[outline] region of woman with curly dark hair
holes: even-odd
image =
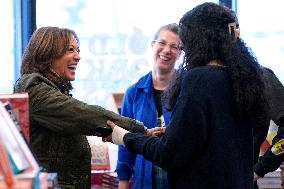
[[[108,124],[113,128],[112,139],[114,143],[123,144],[130,151],[143,154],[145,158],[152,161],[167,170],[170,188],[187,189],[253,189],[253,181],[254,148],[253,144],[254,136],[263,132],[262,127],[269,125],[268,102],[265,92],[265,86],[262,76],[262,70],[256,59],[241,39],[237,39],[236,30],[236,19],[229,9],[213,3],[204,3],[187,12],[180,20],[180,38],[183,44],[184,56],[184,61],[178,71],[177,76],[169,87],[170,107],[173,111],[170,123],[162,137],[150,137],[128,132],[110,122]]]

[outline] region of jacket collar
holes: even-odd
[[[153,88],[152,85],[153,87],[152,76],[152,71],[150,71],[150,72],[141,78],[137,83],[137,88],[139,89],[143,89],[145,93],[146,91],[147,93]]]
[[[45,72],[45,77],[46,77],[56,85],[62,93],[69,95],[70,95],[70,91],[73,89],[72,85],[70,81],[67,81],[65,80],[52,69],[50,69],[46,74]]]

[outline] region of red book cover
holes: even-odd
[[[0,135],[3,141],[5,147],[13,161],[19,170],[25,170],[30,168],[34,170],[39,168],[39,166],[34,157],[22,135],[20,133],[16,125],[8,112],[4,107],[2,102],[0,100]]]
[[[19,125],[21,128],[23,132],[23,134],[27,142],[29,143],[29,106],[28,93],[16,93],[14,94],[0,94],[0,101],[3,102],[3,103],[9,101],[12,106],[13,109],[16,114]]]
[[[103,173],[101,172],[97,172],[99,173],[92,173],[91,176],[91,184],[94,185],[99,185],[99,187],[102,183],[102,177]]]

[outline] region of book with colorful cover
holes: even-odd
[[[0,174],[0,189],[9,189],[13,188],[20,189],[20,188],[27,189],[40,189],[41,185],[40,184],[40,171],[39,167],[24,138],[20,133],[10,115],[4,107],[3,103],[0,100],[0,138],[2,139],[5,152],[7,156],[9,163],[14,165],[18,171],[16,174],[14,172],[14,181],[11,187],[6,185],[5,179],[3,174]],[[12,165],[9,170],[12,171]],[[1,160],[4,159],[0,156]]]
[[[28,93],[16,93],[12,94],[0,94],[0,101],[4,103],[8,101],[11,104],[12,108],[16,115],[19,126],[20,126],[24,136],[25,136],[26,141],[29,142],[29,100]]]
[[[1,101],[0,104],[0,136],[7,152],[8,157],[13,168],[13,172],[16,173],[20,172],[30,167],[27,159],[24,154],[17,140],[16,141],[16,137],[11,129],[11,128],[15,127],[16,132],[18,132],[18,131],[8,112],[7,112],[2,103]],[[23,137],[20,135],[19,133],[20,137]]]
[[[29,168],[33,169],[37,169],[39,168],[38,164],[30,150],[26,142],[18,130],[15,124],[7,111],[3,106],[3,102],[0,102],[0,135],[3,140],[4,145],[9,155],[13,160],[19,171],[25,170]]]
[[[20,133],[24,138],[26,141],[26,138],[20,125],[19,124],[18,117],[16,113],[12,107],[12,103],[11,105],[10,101],[6,101],[8,102],[4,102],[3,105],[9,114],[11,118],[14,122],[17,128]]]
[[[4,179],[4,181],[7,186],[7,187],[11,187],[14,183],[14,177],[8,155],[7,154],[6,150],[2,141],[2,139],[0,136],[0,175],[2,175]]]
[[[0,177],[0,188],[3,189],[48,189],[46,177],[43,177],[42,179],[42,173],[38,171],[40,170],[38,169],[30,169],[18,174],[14,175],[14,182],[11,187],[8,187],[1,177],[1,174]],[[41,184],[42,183],[44,184]]]
[[[87,138],[91,148],[91,152],[92,156],[91,161],[91,166],[92,170],[110,170],[110,161],[109,156],[108,147],[107,143],[102,142],[102,138],[100,137],[92,136],[88,136]]]

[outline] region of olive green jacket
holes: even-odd
[[[111,111],[109,111],[99,106],[86,104],[62,92],[55,84],[45,77],[37,73],[23,75],[16,83],[14,92],[27,92],[29,96],[30,130],[30,146],[41,166],[45,168],[49,172],[57,172],[59,182],[62,188],[77,188],[79,189],[90,188],[90,178],[91,156],[90,147],[85,135],[95,135],[94,129],[98,126],[106,126],[107,120],[111,120],[116,124],[130,131],[134,128],[137,130],[144,129],[143,124],[132,119],[121,116]]]

